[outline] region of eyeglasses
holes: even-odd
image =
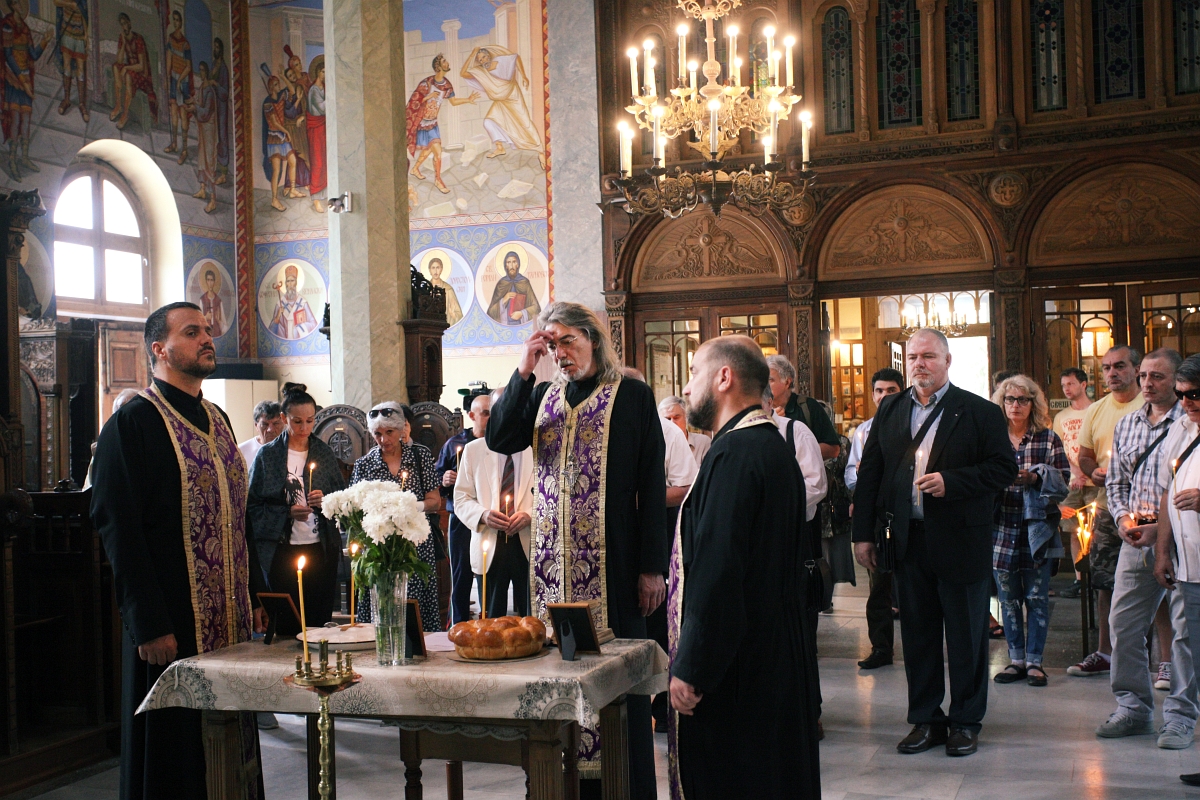
[[[552,341],[547,344],[548,350],[551,352],[555,352],[560,349],[568,349],[574,345],[579,338],[573,335],[569,335],[561,338],[557,341]]]
[[[1017,396],[1004,396],[1003,401],[1005,405],[1027,406],[1032,404],[1033,399],[1027,396],[1015,397]]]
[[[1174,393],[1178,400],[1182,400],[1186,399],[1194,402],[1196,401],[1200,401],[1200,388],[1182,391],[1175,389]]]
[[[382,408],[380,409],[373,409],[368,412],[368,416],[371,420],[381,416],[389,418],[395,415],[402,415],[402,410],[391,408]]]

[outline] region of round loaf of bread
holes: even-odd
[[[465,658],[484,660],[497,660],[521,658],[537,654],[544,646],[546,630],[544,624],[533,616],[523,618],[509,616],[494,619],[474,620],[458,623],[449,630],[448,637],[459,655]]]

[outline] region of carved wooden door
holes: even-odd
[[[100,425],[104,423],[112,413],[113,400],[125,389],[140,390],[146,387],[150,381],[148,359],[144,352],[143,337],[144,325],[136,323],[100,322],[98,326],[100,337]]]
[[[1096,400],[1107,393],[1100,369],[1101,358],[1112,345],[1129,343],[1125,286],[1099,286],[1095,287],[1066,287],[1034,290],[1032,307],[1034,366],[1034,379],[1048,390],[1048,398],[1052,411],[1065,407],[1067,403],[1061,390],[1060,377],[1062,370],[1076,366],[1088,373],[1090,390]]]

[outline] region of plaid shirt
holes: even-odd
[[[1157,518],[1160,501],[1169,477],[1169,469],[1164,469],[1166,449],[1161,442],[1133,475],[1133,468],[1138,459],[1147,448],[1166,432],[1172,423],[1184,413],[1178,401],[1155,426],[1150,424],[1148,412],[1151,408],[1149,403],[1122,418],[1114,428],[1113,451],[1105,484],[1108,497],[1108,506],[1114,521],[1123,516]]]
[[[1013,483],[1002,492],[995,512],[993,534],[993,564],[997,571],[1009,572],[1021,569],[1036,569],[1039,565],[1029,550],[1028,536],[1024,534],[1024,502],[1023,493],[1026,487]],[[1014,455],[1020,469],[1027,470],[1035,464],[1045,464],[1062,471],[1064,483],[1070,481],[1070,465],[1060,438],[1051,429],[1044,429],[1034,433],[1027,431]]]

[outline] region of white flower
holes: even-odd
[[[382,543],[392,536],[399,535],[417,545],[423,544],[431,532],[420,502],[409,492],[390,491],[371,493],[364,498],[362,508],[364,512],[363,529],[367,536],[377,543]]]
[[[347,489],[325,495],[323,499],[323,513],[330,518],[345,518],[351,516],[355,512],[363,510],[366,499],[376,494],[389,493],[400,493],[399,485],[391,481],[365,481],[355,484]]]

